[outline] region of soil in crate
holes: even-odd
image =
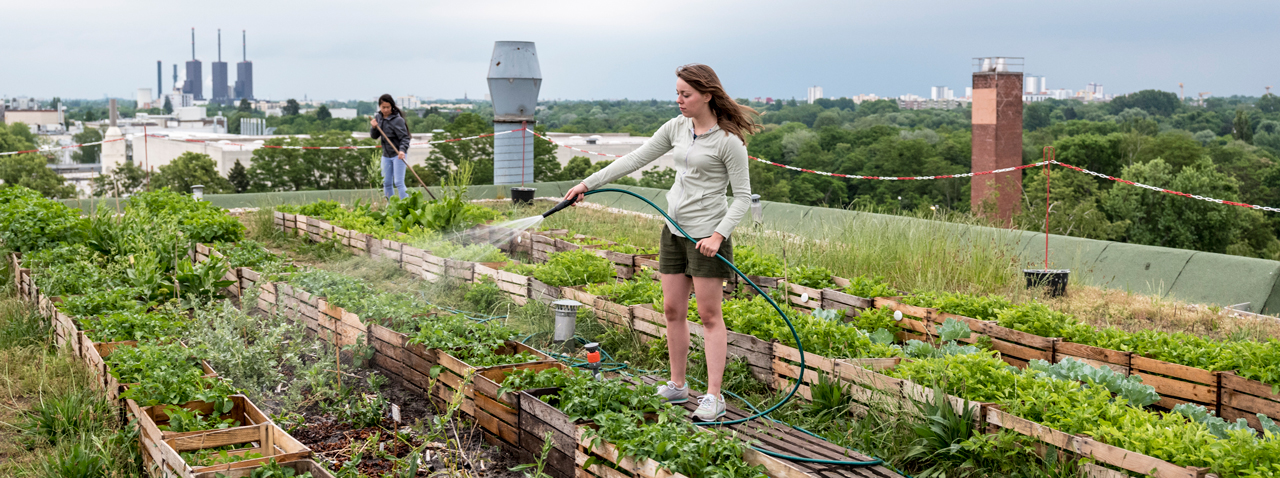
[[[427,442],[415,431],[407,434],[407,441],[395,437],[396,430],[411,431],[415,428],[397,424],[386,418],[380,426],[355,428],[347,421],[327,416],[313,419],[292,432],[297,439],[311,448],[315,460],[335,472],[353,459],[352,445],[361,446],[377,434],[379,441],[361,455],[361,460],[356,468],[362,476],[394,476],[396,463],[383,453],[402,459],[407,457],[416,450],[422,449],[431,460],[420,463],[420,476],[443,472],[453,468],[468,469],[467,461],[458,457],[443,440]],[[484,442],[480,432],[474,428],[456,429],[457,436],[462,440],[466,454],[473,463],[484,462],[484,477],[520,477],[517,473],[506,471],[520,463],[513,456],[490,447],[482,446]],[[447,432],[452,439],[455,431],[451,430]]]

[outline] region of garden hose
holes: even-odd
[[[752,281],[729,260],[717,252],[716,257],[731,268],[740,278],[750,285],[759,295],[763,296],[785,322],[793,335],[799,355],[799,370],[805,370],[805,356],[802,342],[795,327],[773,298]],[[698,425],[731,425],[747,422],[763,417],[777,421],[767,416],[788,402],[795,396],[801,385],[801,380],[797,380],[795,385],[784,398],[762,412],[752,405],[753,414],[744,418],[724,421],[692,422]],[[881,458],[864,461],[843,461],[818,459],[785,455],[752,446],[753,449],[770,456],[791,461],[821,464],[852,466],[873,466],[885,463]],[[604,188],[585,192],[584,196],[605,192],[614,192],[629,195],[642,200],[658,212],[687,239],[695,243],[698,242],[688,234],[661,208],[649,199],[631,191],[614,188]],[[570,198],[562,201],[541,216],[545,218],[573,204],[578,198]],[[812,435],[817,436],[807,431],[801,430]]]
[[[749,284],[760,295],[766,299],[788,326],[796,342],[800,358],[799,363],[800,370],[805,370],[805,357],[803,347],[797,331],[787,316],[773,299],[743,273],[731,262],[717,252],[716,257],[726,264],[740,277]],[[764,416],[776,410],[793,398],[801,386],[801,381],[797,380],[796,384],[782,400],[763,411],[744,418],[734,420],[702,422],[694,421],[699,425],[731,425],[747,422]],[[603,188],[585,192],[584,195],[589,195],[606,192],[615,192],[630,195],[643,201],[656,210],[687,239],[696,243],[697,241],[690,236],[661,208],[647,198],[631,191],[614,188]],[[564,200],[551,209],[541,215],[545,218],[569,206],[576,202],[576,197]]]

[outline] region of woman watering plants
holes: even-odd
[[[382,147],[381,167],[384,178],[384,196],[389,199],[398,189],[400,198],[405,198],[407,194],[404,182],[407,165],[406,156],[411,139],[405,118],[390,94],[383,94],[379,99],[379,111],[370,119],[371,129],[371,139],[382,139],[380,143]]]
[[[659,264],[663,292],[671,378],[657,393],[673,404],[688,401],[686,370],[690,339],[686,320],[691,286],[698,299],[697,308],[703,326],[708,372],[707,394],[700,397],[694,417],[706,422],[724,416],[726,408],[721,389],[722,377],[726,361],[726,329],[722,317],[723,281],[733,275],[731,269],[715,257],[717,252],[732,262],[731,232],[749,210],[751,196],[745,135],[756,132],[755,110],[737,103],[724,90],[715,72],[707,65],[691,64],[677,68],[676,94],[682,115],[667,122],[641,147],[587,178],[568,192],[564,199],[581,200],[583,194],[637,170],[669,152],[674,152],[676,179],[667,195],[670,217],[698,243],[679,235],[677,229],[668,224],[661,230]],[[735,197],[731,207],[727,203],[726,190],[730,186]]]

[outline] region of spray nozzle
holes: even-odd
[[[566,199],[559,203],[551,209],[541,215],[544,218],[548,217],[551,215],[564,209],[573,204],[577,200],[573,199]]]

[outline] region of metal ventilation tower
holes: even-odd
[[[494,109],[494,132],[498,133],[526,128],[532,130],[535,123],[535,111],[542,78],[534,42],[520,42],[500,41],[495,43],[487,78]],[[522,184],[533,181],[534,137],[526,131],[494,137],[494,185]]]

